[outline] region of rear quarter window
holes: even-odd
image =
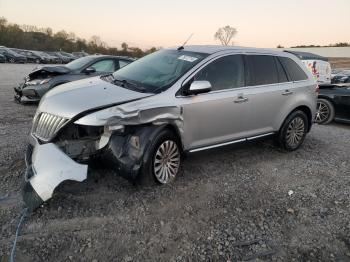
[[[307,74],[304,71],[296,62],[291,59],[287,57],[280,57],[278,58],[289,76],[290,80],[292,81],[296,81],[307,80],[308,78]]]

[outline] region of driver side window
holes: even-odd
[[[96,70],[96,72],[106,72],[111,73],[115,71],[116,71],[115,68],[114,60],[110,59],[108,60],[102,60],[97,62],[90,66]]]
[[[244,66],[243,59],[242,55],[229,55],[231,56],[226,56],[218,59],[212,62],[194,76],[194,81],[205,80],[211,83],[213,91],[221,90],[240,87],[244,86]]]

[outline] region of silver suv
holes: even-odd
[[[165,184],[174,180],[179,171],[182,153],[189,153],[265,137],[274,137],[287,152],[299,148],[311,127],[315,113],[318,87],[313,77],[297,57],[288,53],[261,49],[215,46],[189,46],[172,49],[161,50],[138,60],[112,74],[77,81],[62,85],[48,92],[41,101],[34,119],[30,139],[31,141],[26,154],[27,163],[26,182],[24,190],[24,201],[32,208],[51,198],[55,188],[65,180],[83,181],[87,176],[88,160],[92,158],[115,169],[115,173],[133,181],[142,183],[155,182]]]

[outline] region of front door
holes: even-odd
[[[242,90],[245,82],[243,56],[241,55],[229,55],[218,58],[196,73],[192,80],[205,80],[210,82],[212,86],[212,90],[207,93],[177,98],[183,100],[180,102],[183,106],[185,149],[189,150],[207,146],[211,146],[219,143],[223,143],[238,139],[243,137],[246,125],[246,119],[249,108],[249,104],[242,94]]]

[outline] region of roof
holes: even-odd
[[[284,50],[284,51],[295,55],[302,60],[317,60],[328,61],[328,58],[315,54],[307,52],[295,51],[288,50]]]
[[[212,54],[223,51],[231,51],[229,50],[236,52],[255,52],[259,53],[263,52],[264,53],[276,54],[280,54],[283,52],[271,49],[255,48],[249,47],[231,46],[211,45],[187,45],[189,46],[184,46],[184,51],[189,51],[203,53]],[[175,49],[178,47],[174,47],[170,49]]]
[[[133,61],[136,59],[126,56],[121,56],[109,55],[97,54],[99,55],[94,54],[92,55],[88,55],[84,57],[102,58],[100,57],[111,58],[116,58],[127,59]]]

